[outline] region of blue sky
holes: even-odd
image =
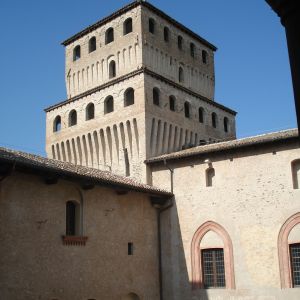
[[[296,120],[290,71],[284,30],[275,14],[263,0],[244,1],[240,0],[198,0],[174,1],[151,0],[150,2],[218,47],[215,57],[216,71],[216,101],[237,111],[237,137],[244,137],[284,129],[296,127]],[[45,155],[45,114],[43,109],[66,98],[64,78],[64,49],[60,42],[86,27],[125,5],[129,1],[119,0],[110,1],[104,0],[53,0],[49,1],[33,0],[0,0],[0,22],[1,44],[0,50],[1,64],[0,80],[1,84],[0,95],[1,107],[0,128],[0,146],[12,148]]]

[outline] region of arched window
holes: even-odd
[[[73,126],[77,124],[77,114],[76,110],[72,110],[69,115],[69,127]]]
[[[127,18],[129,19],[126,19],[123,25],[123,34],[126,35],[132,32],[133,31],[132,18]]]
[[[279,233],[278,240],[278,247],[279,265],[281,284],[281,288],[287,288],[300,287],[299,261],[300,259],[300,243],[299,245],[300,237],[300,213],[298,212],[287,220],[282,227]]]
[[[71,236],[80,235],[80,205],[77,203],[73,201],[68,201],[66,204],[66,236]]]
[[[178,49],[182,50],[183,46],[183,40],[182,36],[178,36]]]
[[[73,61],[75,61],[79,59],[80,59],[81,55],[81,47],[78,45],[74,48],[73,53]]]
[[[195,57],[195,45],[192,43],[190,43],[190,53],[191,57],[195,58],[193,57]]]
[[[86,120],[89,120],[94,119],[95,115],[95,107],[93,103],[89,103],[86,108]]]
[[[233,248],[231,238],[225,229],[220,225],[212,221],[208,221],[200,226],[194,235],[192,242],[191,252],[192,262],[192,285],[193,289],[214,288],[219,288],[224,287],[228,289],[235,289],[235,284],[233,260]]]
[[[201,106],[198,111],[199,122],[202,123],[204,123],[204,110]]]
[[[92,37],[89,41],[89,53],[94,52],[96,49],[96,37]]]
[[[229,122],[228,118],[226,117],[224,117],[224,122],[223,120],[224,124],[224,131],[227,132],[228,132]]]
[[[153,34],[155,33],[155,23],[154,19],[150,18],[149,21],[149,32]]]
[[[175,97],[171,95],[169,98],[169,107],[171,111],[175,111],[176,98]]]
[[[106,30],[105,37],[105,44],[108,44],[114,41],[114,29],[112,28],[110,28]]]
[[[186,118],[190,118],[190,103],[189,102],[185,102],[184,104],[184,108],[185,116]]]
[[[182,82],[180,83],[184,82],[184,72],[182,67],[179,67],[179,74],[178,75],[179,79],[178,77],[179,82]]]
[[[114,111],[114,100],[112,96],[109,96],[105,99],[104,104],[104,114],[106,114],[110,113]]]
[[[54,121],[53,124],[53,132],[59,132],[61,129],[61,117],[59,116],[57,116]]]
[[[168,27],[164,27],[164,40],[165,42],[169,42],[169,28]]]
[[[207,64],[207,59],[208,55],[206,51],[204,50],[202,50],[202,62],[205,64]]]
[[[217,126],[217,114],[216,113],[212,113],[211,117],[212,119],[212,125],[215,129]]]
[[[300,159],[296,159],[298,160],[294,160],[291,164],[292,170],[292,172],[293,188],[296,189],[300,189]]]
[[[208,187],[212,187],[213,185],[215,174],[215,169],[212,167],[208,167],[210,168],[206,169],[206,186]]]
[[[134,90],[133,88],[129,88],[125,91],[124,96],[124,107],[129,106],[134,104]]]
[[[116,64],[114,60],[112,60],[109,64],[109,79],[116,77]]]
[[[160,92],[158,88],[153,88],[153,104],[159,106],[160,104]]]

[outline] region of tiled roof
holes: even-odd
[[[252,146],[258,146],[264,144],[273,143],[282,141],[283,142],[292,139],[298,139],[298,129],[291,129],[282,131],[265,134],[251,137],[222,142],[200,146],[180,151],[151,158],[145,161],[148,164],[162,162],[166,160],[174,160],[183,158],[187,158],[203,154],[211,153],[222,152],[233,149],[239,149]]]
[[[172,18],[168,15],[154,6],[148,2],[141,0],[136,0],[131,3],[118,10],[112,14],[105,18],[89,26],[85,29],[81,31],[73,36],[62,42],[62,45],[66,46],[98,28],[111,21],[117,17],[138,6],[141,5],[146,7],[156,14],[173,24],[176,27],[181,30],[195,39],[199,41],[214,51],[218,50],[216,47],[203,38]]]
[[[95,169],[81,166],[77,166],[71,163],[63,162],[27,153],[0,147],[0,166],[6,163],[11,164],[15,170],[21,169],[22,170],[27,169],[39,173],[52,174],[63,179],[78,179],[97,185],[102,185],[111,186],[117,189],[131,191],[129,190],[140,192],[159,197],[171,197],[172,193],[149,185],[143,184],[130,178],[116,175],[107,171],[102,171]]]

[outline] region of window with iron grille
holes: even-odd
[[[223,249],[204,249],[206,250],[202,250],[202,260],[203,280],[204,288],[222,288],[226,287],[225,277],[224,256]]]
[[[300,243],[298,244],[294,244],[290,245],[290,249],[291,265],[292,278],[293,282],[293,287],[300,287]]]

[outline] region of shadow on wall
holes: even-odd
[[[161,219],[162,241],[162,262],[163,300],[176,300],[195,299],[208,300],[208,296],[205,289],[198,289],[195,293],[192,287],[192,278],[189,277],[187,264],[190,263],[190,248],[188,249],[189,253],[185,253],[182,237],[177,208],[176,203],[174,198],[174,204],[172,208],[162,212]]]

